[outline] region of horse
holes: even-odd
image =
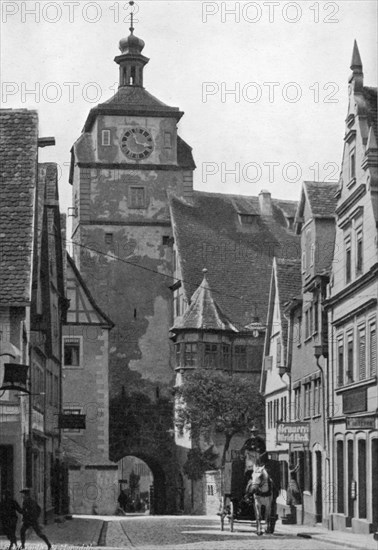
[[[262,512],[262,505],[265,509],[266,533],[272,533],[270,522],[271,510],[273,499],[273,482],[266,470],[264,465],[260,466],[256,466],[248,483],[246,489],[246,496],[253,496],[253,500],[257,526],[257,535],[262,536],[263,532],[261,528]]]

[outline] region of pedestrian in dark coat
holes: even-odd
[[[25,489],[21,491],[24,498],[22,507],[23,521],[21,528],[20,535],[22,547],[20,548],[25,549],[25,542],[26,532],[29,528],[33,528],[38,537],[40,537],[46,544],[49,550],[50,550],[52,546],[39,524],[39,518],[41,511],[41,509],[37,502],[31,497],[30,493],[30,489]]]
[[[22,513],[22,510],[17,501],[12,498],[11,492],[7,490],[3,494],[0,505],[0,521],[2,525],[5,534],[10,542],[9,550],[10,550],[14,544],[17,549],[16,529],[18,520],[17,513]]]

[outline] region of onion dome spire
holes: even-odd
[[[143,86],[143,68],[148,62],[150,60],[141,53],[145,45],[144,41],[134,35],[134,24],[133,11],[131,11],[130,20],[130,35],[126,38],[121,39],[119,43],[119,48],[122,54],[115,58],[115,62],[120,65],[120,87],[127,86]],[[130,6],[134,6],[134,0],[129,1]]]

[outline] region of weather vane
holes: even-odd
[[[130,21],[131,25],[129,29],[132,35],[134,30],[133,21],[133,10],[131,10],[130,19]],[[134,0],[130,0],[129,3],[130,6],[132,7],[134,4]]]

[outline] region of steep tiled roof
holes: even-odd
[[[377,110],[377,88],[369,87],[363,87],[363,95],[365,99],[367,108],[368,124],[373,127],[374,134],[377,141],[378,141],[378,133]]]
[[[126,114],[126,112],[130,114],[142,115],[147,112],[160,114],[162,116],[171,116],[180,119],[183,114],[178,107],[172,107],[165,104],[143,88],[138,86],[125,86],[118,89],[115,95],[105,102],[98,105],[91,110],[84,127],[84,131],[89,131],[95,119],[98,114]]]
[[[202,283],[192,296],[190,305],[182,317],[177,319],[174,326],[171,330],[174,331],[179,329],[184,330],[189,330],[193,329],[198,330],[217,330],[238,332],[237,330],[223,313],[217,304],[213,297],[206,274],[207,270],[204,268],[204,277]]]
[[[0,155],[1,159],[0,176],[0,241],[1,245],[0,258],[0,303],[20,305],[31,300],[31,271],[33,239],[34,197],[37,174],[38,122],[38,116],[36,111],[1,109],[0,114]]]
[[[337,198],[334,198],[338,188],[338,183],[322,182],[305,181],[303,185],[306,196],[308,200],[311,211],[314,216],[327,218],[328,217],[334,217],[337,204]]]
[[[241,330],[258,317],[265,322],[269,295],[269,283],[273,257],[300,258],[300,239],[288,230],[284,215],[276,200],[272,199],[273,216],[264,216],[256,215],[259,210],[258,198],[193,191],[193,199],[190,203],[172,195],[170,199],[171,216],[175,241],[177,246],[182,274],[182,283],[185,296],[188,301],[202,281],[202,268],[207,268],[211,277],[212,296],[222,311],[237,329]],[[253,214],[252,224],[241,225],[238,214],[242,205],[244,213]]]
[[[276,277],[281,317],[281,332],[282,342],[285,348],[287,344],[288,323],[284,313],[284,306],[287,302],[300,294],[302,289],[301,268],[301,262],[298,258],[294,260],[290,259],[276,258]]]

